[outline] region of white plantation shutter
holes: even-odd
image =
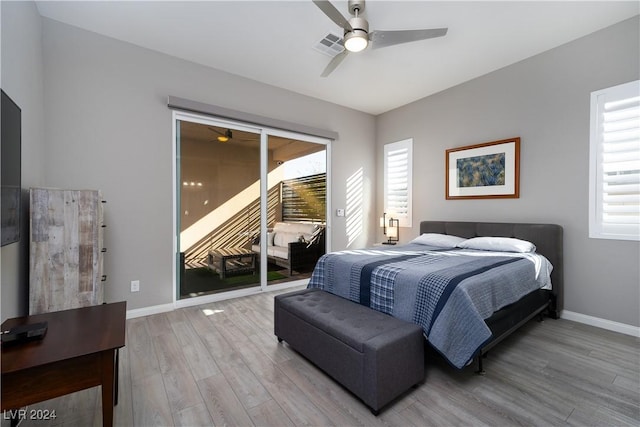
[[[640,240],[640,81],[636,81],[591,93],[591,141],[590,170],[590,237],[599,238],[634,240]]]
[[[401,227],[412,227],[412,194],[411,190],[412,180],[412,139],[384,145],[384,210],[387,215],[387,220],[391,217],[398,220]]]

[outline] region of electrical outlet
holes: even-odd
[[[336,209],[336,216],[339,217],[344,217],[345,215],[345,210],[343,209]]]
[[[131,281],[131,292],[139,292],[140,288],[140,281],[138,280],[133,280],[135,281]]]

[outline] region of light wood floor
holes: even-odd
[[[115,424],[125,426],[170,426],[174,425],[281,426],[303,425],[368,426],[385,425],[402,426],[533,425],[540,426],[555,425],[640,426],[640,340],[627,336],[564,320],[533,321],[493,350],[485,362],[486,376],[474,375],[475,365],[458,372],[433,355],[428,361],[426,380],[423,385],[410,391],[376,417],[359,401],[286,345],[278,343],[273,333],[273,293],[266,293],[127,321],[127,345],[120,352],[120,401],[115,410]],[[57,420],[46,425],[101,426],[101,407],[99,389],[95,388],[38,404],[34,408],[56,410]],[[25,421],[21,426],[46,424],[33,421]]]

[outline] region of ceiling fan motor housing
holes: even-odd
[[[366,37],[369,29],[369,25],[366,19],[357,17],[355,17],[348,20],[352,28],[352,31],[345,29],[344,35],[347,36],[347,34],[352,33],[355,35],[358,35]]]
[[[345,49],[352,52],[359,52],[365,49],[368,44],[368,22],[362,18],[354,17],[349,20],[349,24],[351,25],[351,30],[345,28],[344,36],[343,40]]]

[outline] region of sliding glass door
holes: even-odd
[[[262,128],[189,114],[174,113],[176,142],[176,219],[177,299],[181,299],[255,288],[264,290],[269,285],[282,285],[307,279],[316,261],[326,249],[327,175],[327,142],[288,132]]]
[[[204,120],[203,122],[179,120],[177,124],[180,130],[178,143],[179,149],[178,199],[179,245],[181,258],[180,299],[250,287],[260,286],[259,258],[251,250],[252,239],[260,233],[260,134],[250,129],[226,126],[222,123]]]
[[[268,200],[268,265],[269,285],[308,279],[319,257],[325,253],[326,215],[327,174],[326,145],[277,135],[269,135],[268,144],[270,171],[268,178],[270,193]]]

